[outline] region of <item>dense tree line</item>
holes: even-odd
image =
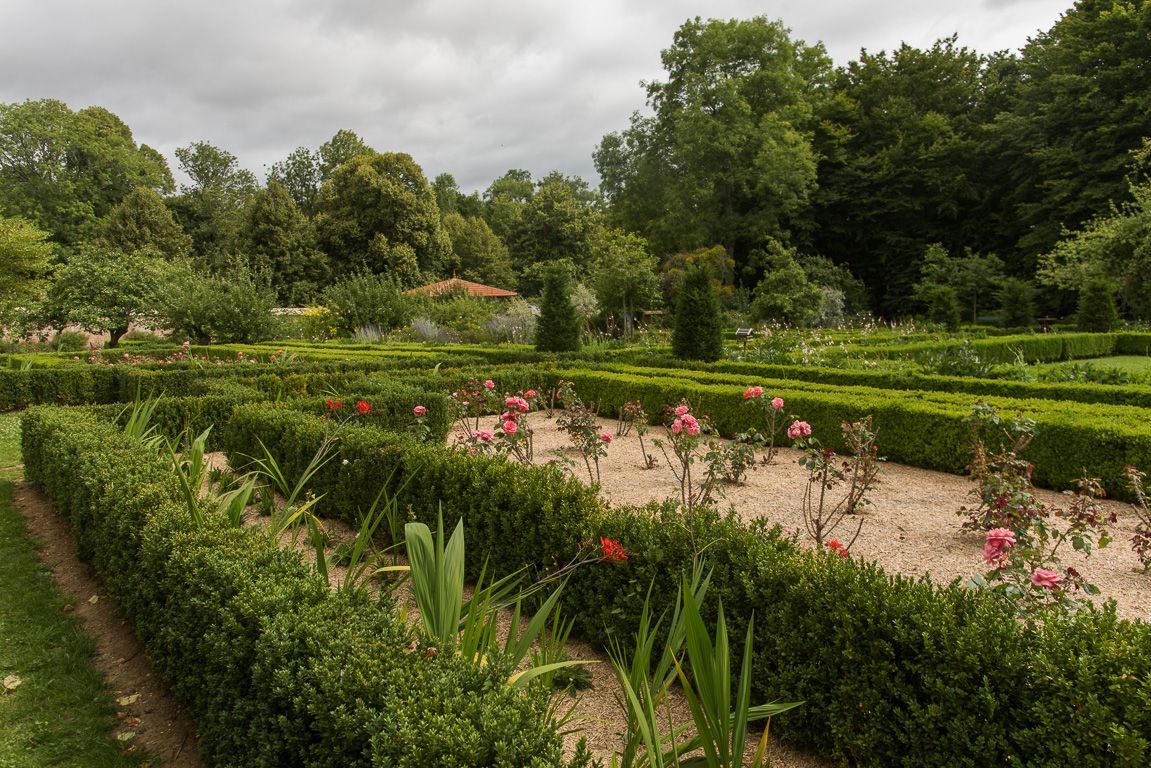
[[[1050,30],[1037,34],[1017,53],[980,54],[948,37],[923,50],[905,44],[835,67],[822,45],[795,40],[781,20],[688,20],[662,55],[666,77],[646,84],[647,113],[635,113],[627,130],[605,135],[593,154],[601,186],[555,172],[536,179],[528,170],[511,169],[481,192],[463,193],[449,172],[429,181],[411,156],[374,150],[352,131],[341,130],[317,149],[299,147],[271,167],[263,184],[228,151],[201,140],[175,151],[176,166],[188,181],[177,189],[166,159],[147,145],[137,145],[127,124],[100,106],[74,111],[52,99],[0,106],[0,274],[14,275],[0,304],[4,314],[46,295],[45,319],[58,323],[85,314],[63,310],[80,302],[75,285],[48,290],[52,282],[109,264],[110,281],[128,265],[188,305],[180,320],[201,338],[212,335],[194,304],[208,302],[219,317],[221,296],[255,305],[308,305],[344,281],[378,275],[397,291],[453,276],[538,297],[546,285],[573,285],[626,330],[645,309],[675,310],[684,276],[706,265],[716,298],[754,320],[825,324],[860,310],[890,317],[917,313],[950,325],[1009,307],[1011,321],[1026,322],[1037,311],[1069,315],[1086,284],[1108,284],[1128,317],[1151,317],[1146,288],[1149,239],[1146,141],[1151,135],[1151,1],[1080,0]]]

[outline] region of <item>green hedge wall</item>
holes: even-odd
[[[23,417],[23,447],[26,477],[48,493],[56,507],[69,521],[80,552],[102,575],[111,594],[133,622],[151,658],[197,721],[204,759],[219,766],[534,766],[564,766],[561,740],[540,699],[509,692],[503,682],[509,670],[496,658],[483,667],[463,658],[407,653],[410,630],[397,624],[392,605],[333,593],[303,565],[297,553],[280,551],[255,529],[230,530],[216,520],[197,531],[178,502],[175,485],[159,458],[123,437],[114,427],[88,410],[35,408]],[[568,765],[588,765],[587,754],[579,754]]]
[[[581,397],[601,402],[601,414],[613,414],[629,399],[642,399],[649,414],[660,414],[662,405],[686,398],[712,416],[724,436],[762,425],[762,411],[744,401],[743,392],[751,383],[762,385],[786,401],[786,412],[810,423],[816,436],[823,444],[842,451],[839,423],[872,415],[879,432],[879,454],[895,462],[960,474],[967,464],[970,426],[963,422],[975,398],[962,394],[887,390],[767,380],[750,381],[744,376],[683,370],[673,371],[614,366],[612,370],[561,370],[556,373],[574,382]],[[1042,487],[1071,489],[1084,472],[1101,479],[1109,494],[1126,499],[1125,466],[1151,467],[1151,413],[1141,408],[1095,404],[1088,408],[1073,402],[985,398],[1008,412],[1022,410],[1038,422],[1038,435],[1023,456],[1035,465],[1034,481]]]

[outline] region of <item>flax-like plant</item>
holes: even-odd
[[[703,748],[704,755],[680,762],[680,766],[707,766],[711,768],[739,768],[741,764],[748,722],[770,717],[798,706],[801,702],[750,706],[752,639],[754,617],[749,623],[745,639],[741,669],[734,702],[732,698],[732,674],[726,622],[721,601],[719,606],[714,646],[696,601],[684,581],[687,653],[691,666],[691,682],[677,657],[674,663],[691,710],[697,735],[680,745],[681,754]],[[751,767],[760,768],[765,750],[768,731],[765,727]]]
[[[481,663],[491,653],[502,652],[514,669],[527,656],[534,641],[540,634],[562,591],[562,583],[544,602],[521,634],[520,630],[521,599],[531,590],[518,592],[514,599],[510,597],[521,577],[520,571],[485,585],[486,566],[482,569],[472,598],[463,602],[465,548],[462,517],[445,543],[441,510],[436,537],[424,523],[407,523],[405,534],[409,565],[380,568],[378,572],[409,570],[412,582],[412,591],[419,609],[425,635],[435,644],[439,652],[456,653]],[[562,667],[591,662],[581,661],[566,661],[542,665],[512,675],[508,680],[508,686],[514,690],[526,687],[532,680]],[[496,611],[515,603],[509,635],[501,648],[496,633]]]
[[[139,385],[134,402],[121,411],[117,419],[129,413],[124,428],[124,434],[148,448],[158,449],[163,438],[157,431],[157,426],[151,423],[155,411],[160,401],[160,397],[154,398],[150,396],[145,402],[141,402],[141,394]]]
[[[612,768],[658,768],[676,764],[681,751],[676,749],[676,742],[687,726],[673,727],[666,693],[675,675],[673,654],[682,648],[686,634],[681,587],[677,596],[666,643],[653,670],[652,663],[656,651],[655,639],[666,616],[666,611],[653,625],[650,604],[653,584],[649,589],[636,633],[634,646],[628,650],[613,640],[609,641],[609,657],[621,688],[617,701],[627,716],[627,741],[622,753],[612,755]],[[709,587],[711,574],[695,570],[689,588],[699,603],[703,600]],[[666,731],[661,735],[661,720],[666,722]]]
[[[185,442],[178,457],[171,442],[163,439],[162,444],[172,464],[173,472],[177,479],[188,510],[195,526],[200,529],[204,523],[200,502],[200,491],[208,471],[208,462],[205,461],[206,443],[212,427],[210,426],[194,439],[188,442],[185,431],[174,441],[178,444]]]

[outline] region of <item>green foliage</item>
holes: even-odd
[[[722,329],[719,304],[712,286],[713,273],[707,265],[702,264],[688,270],[680,288],[676,306],[675,323],[671,341],[673,354],[681,359],[711,361],[717,360],[722,355]]]
[[[314,152],[305,147],[298,147],[284,160],[272,164],[268,174],[268,183],[277,182],[287,190],[299,212],[311,220],[316,214],[316,206],[321,187],[331,176],[335,169],[361,154],[374,154],[374,150],[369,147],[352,131],[341,129],[327,142]]]
[[[556,727],[535,693],[510,690],[505,683],[508,671],[498,658],[485,666],[458,656],[427,660],[424,653],[405,653],[410,633],[397,622],[389,604],[344,591],[333,593],[301,563],[298,553],[278,551],[262,533],[209,522],[196,531],[176,501],[176,490],[155,454],[133,446],[91,415],[42,409],[28,414],[23,446],[28,476],[44,488],[71,523],[81,551],[103,576],[111,594],[134,624],[152,660],[196,720],[205,759],[217,764],[250,765],[423,765],[431,754],[449,764],[587,765],[587,753],[565,763]]]
[[[180,170],[189,177],[191,183],[181,187],[179,196],[168,201],[177,220],[192,239],[192,254],[198,268],[218,270],[226,266],[241,212],[248,200],[256,191],[258,184],[253,174],[240,166],[238,159],[229,152],[202,141],[175,150]]]
[[[303,306],[315,298],[321,287],[327,283],[329,269],[327,258],[316,248],[314,227],[296,207],[287,189],[273,180],[266,189],[259,190],[247,201],[240,218],[236,234],[236,247],[251,270],[269,275],[280,306]]]
[[[451,242],[459,277],[463,279],[513,291],[517,282],[511,263],[507,247],[500,238],[495,235],[484,220],[475,216],[465,217],[457,212],[445,213],[442,224]]]
[[[1080,294],[1076,319],[1078,329],[1085,332],[1104,333],[1112,331],[1119,322],[1111,285],[1103,281],[1096,280],[1089,283],[1083,288]]]
[[[815,250],[848,268],[866,284],[877,310],[888,316],[903,315],[929,244],[940,243],[945,251],[957,252],[968,241],[966,230],[979,228],[974,213],[984,199],[975,181],[982,171],[978,144],[986,107],[983,103],[985,57],[961,45],[953,35],[923,50],[904,43],[891,51],[865,52],[836,73],[831,93],[816,106],[822,122],[813,142],[820,157],[819,188],[814,197]]]
[[[106,109],[94,106],[73,113],[63,102],[49,99],[0,105],[0,215],[28,217],[40,229],[49,233],[54,242],[71,248],[78,247],[98,233],[100,223],[135,187],[142,186],[161,192],[171,192],[175,187],[164,157],[146,145],[137,146],[127,125]]]
[[[271,311],[277,304],[275,292],[268,284],[265,275],[254,274],[245,268],[236,268],[226,275],[213,276],[197,271],[186,262],[173,267],[167,283],[160,289],[157,309],[163,326],[169,329],[176,339],[190,339],[200,344],[207,344],[214,340],[220,343],[251,343],[275,338],[281,327],[281,322]]]
[[[175,220],[159,194],[148,187],[140,186],[131,191],[110,214],[103,224],[101,240],[110,247],[130,252],[151,248],[169,259],[173,259],[188,256],[191,249],[192,241]]]
[[[5,286],[0,294],[0,328],[5,328],[15,320],[15,309],[26,308],[39,298],[45,285],[48,261],[53,249],[46,241],[49,235],[23,219],[0,217],[0,282]]]
[[[804,271],[796,260],[796,250],[784,248],[778,241],[771,240],[768,246],[768,253],[764,256],[765,272],[762,279],[755,288],[751,305],[752,321],[764,323],[777,322],[803,327],[819,316],[822,306],[823,295],[818,286],[809,282]]]
[[[541,181],[538,189],[521,208],[510,226],[505,238],[513,265],[521,272],[534,264],[566,260],[578,265],[589,265],[592,260],[594,239],[600,227],[600,214],[580,192],[587,189],[587,183],[554,175]]]
[[[1004,278],[1001,282],[996,297],[999,303],[998,311],[1000,322],[1005,328],[1028,328],[1034,324],[1035,318],[1035,287],[1028,281],[1017,278]]]
[[[637,310],[649,309],[656,305],[659,296],[655,276],[657,265],[644,238],[618,230],[603,231],[594,243],[594,260],[592,282],[600,310],[606,314],[619,311],[624,318],[625,329],[631,331]]]
[[[925,318],[929,322],[939,324],[953,330],[958,327],[960,320],[960,309],[955,289],[948,285],[930,284],[920,292],[921,298],[926,306]]]
[[[783,240],[803,213],[816,181],[816,157],[807,134],[813,127],[813,101],[830,74],[831,63],[821,44],[810,46],[792,38],[784,23],[761,17],[745,20],[688,20],[676,32],[671,45],[661,53],[667,80],[646,83],[647,101],[655,114],[649,118],[636,113],[627,131],[606,135],[595,152],[595,162],[614,225],[646,237],[657,254],[688,250],[717,242],[741,265],[749,252],[770,236]]]
[[[349,336],[360,329],[370,326],[384,332],[405,326],[415,316],[417,303],[413,298],[405,295],[393,276],[358,272],[324,290],[319,300],[335,323],[339,335]]]
[[[441,225],[434,195],[421,169],[409,155],[403,153],[358,154],[333,171],[318,200],[315,222],[319,246],[327,254],[334,278],[343,279],[362,271],[386,276],[405,288],[417,287],[428,276],[442,274],[451,257],[451,244]]]
[[[109,334],[108,347],[115,347],[120,337],[126,333],[130,324],[150,325],[154,320],[161,290],[171,271],[164,258],[151,249],[127,253],[121,250],[102,247],[88,247],[73,255],[55,274],[44,307],[46,318],[51,325],[59,328],[74,323],[92,332]]]
[[[569,279],[560,269],[553,268],[545,273],[544,291],[535,328],[535,347],[537,352],[573,352],[578,350],[581,344],[580,323],[572,304]]]

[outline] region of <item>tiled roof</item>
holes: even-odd
[[[518,295],[517,293],[452,277],[452,278],[424,286],[411,289],[404,293],[409,294],[423,293],[427,295],[434,296],[459,290],[463,290],[473,296],[498,297],[498,298],[511,297]]]

